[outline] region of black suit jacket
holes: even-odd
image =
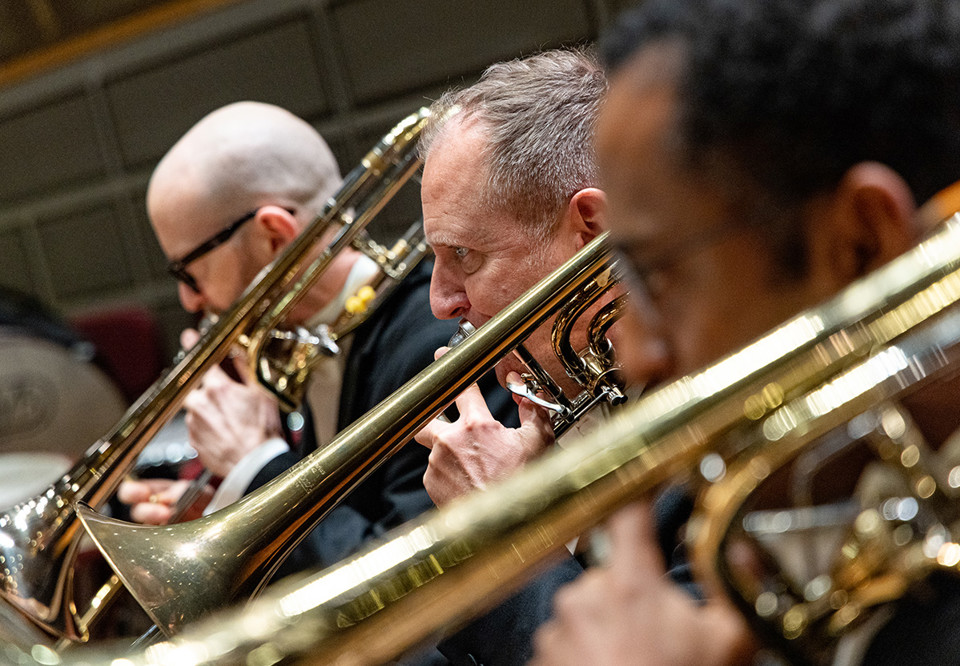
[[[342,430],[390,395],[434,360],[434,350],[447,344],[457,327],[457,321],[434,319],[429,304],[430,262],[424,262],[406,278],[368,320],[353,333],[341,391],[337,429]],[[412,440],[379,467],[322,520],[281,566],[274,579],[305,569],[330,566],[356,551],[369,539],[378,537],[434,506],[422,484],[429,451]],[[493,415],[506,425],[518,426],[517,409],[508,392],[497,385],[491,372],[480,383]],[[306,436],[300,451],[290,451],[272,460],[256,475],[247,492],[267,483],[316,448],[315,438]]]

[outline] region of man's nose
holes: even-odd
[[[178,297],[183,308],[187,311],[193,313],[199,312],[203,309],[204,303],[204,298],[202,294],[197,292],[183,283],[178,284]]]
[[[439,319],[453,319],[462,317],[469,311],[470,303],[463,286],[462,281],[456,279],[438,263],[435,265],[431,281],[430,298],[431,308],[435,317]]]

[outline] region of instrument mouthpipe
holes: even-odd
[[[843,386],[851,389],[841,397],[847,409],[858,410],[922,374],[916,368],[944,367],[941,339],[952,345],[957,339],[956,317],[939,320],[955,312],[960,298],[960,216],[919,247],[840,293],[826,304],[799,315],[742,350],[647,395],[622,416],[573,447],[549,453],[497,487],[465,497],[392,533],[389,540],[321,573],[288,585],[256,603],[261,614],[269,610],[288,621],[302,612],[316,638],[300,656],[313,663],[377,663],[391,659],[441,631],[449,631],[503,599],[563,550],[564,544],[624,504],[647,493],[669,479],[680,478],[732,428],[750,423],[769,433],[779,424],[781,439],[799,449],[811,437],[842,422],[846,412],[823,409]],[[932,323],[939,324],[936,345],[923,340],[920,354],[908,354],[904,374],[876,374],[887,362],[870,354]],[[802,409],[819,410],[815,418],[792,420]],[[853,379],[870,378],[864,386]]]
[[[691,463],[723,443],[723,436],[735,428],[751,425],[770,443],[785,442],[784,457],[866,405],[936,373],[957,359],[960,288],[960,216],[918,247],[844,290],[825,304],[802,313],[741,350],[650,393],[615,420],[575,445],[548,453],[496,487],[463,497],[390,533],[387,540],[327,570],[284,581],[247,606],[198,623],[179,636],[138,655],[125,655],[130,664],[182,663],[199,664],[237,663],[256,651],[300,663],[382,663],[486,610],[524,582],[575,537],[617,509],[668,480],[686,476]]]

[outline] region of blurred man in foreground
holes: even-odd
[[[773,0],[764,3],[647,1],[609,36],[606,53],[612,74],[611,89],[598,129],[598,153],[614,239],[630,260],[663,321],[673,368],[679,374],[690,372],[738,348],[799,311],[820,302],[910,248],[923,232],[915,217],[916,206],[960,177],[960,4],[951,1]],[[612,555],[607,567],[593,569],[557,595],[555,619],[538,633],[536,664],[728,663],[746,660],[753,646],[741,618],[710,589],[707,603],[697,603],[663,577],[663,563],[654,545],[647,508],[633,505],[611,519]],[[960,598],[957,581],[943,576],[900,604],[900,610],[862,655],[865,663],[944,663],[960,655],[960,633],[953,629]],[[910,406],[928,437],[956,426],[951,410],[932,403]],[[628,373],[637,370],[630,346],[618,347]]]

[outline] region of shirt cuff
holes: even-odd
[[[271,438],[249,453],[237,463],[223,480],[203,513],[205,516],[233,503],[242,497],[244,492],[261,469],[271,460],[289,451],[289,445],[281,438]]]

